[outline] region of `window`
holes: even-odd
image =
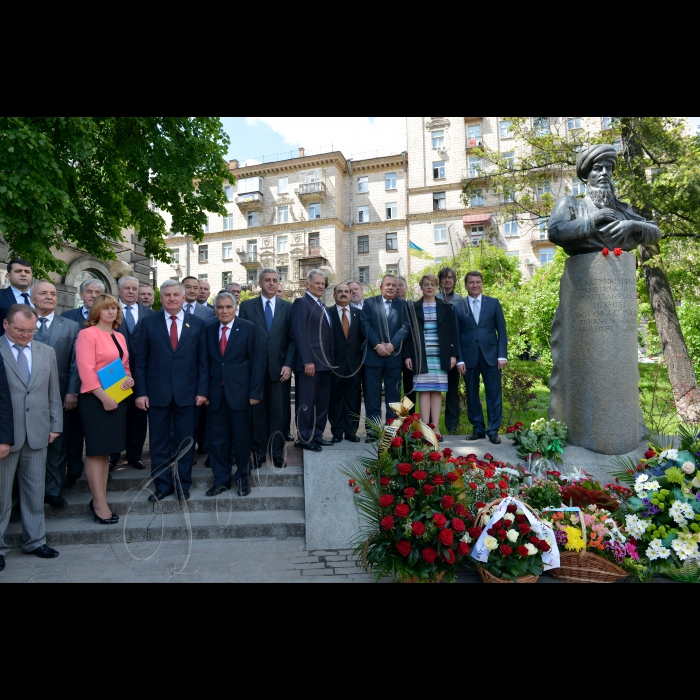
[[[155,257],[151,257],[150,262],[150,267],[157,267],[159,263],[159,262]],[[9,286],[9,282],[8,280],[8,284]]]
[[[231,260],[233,257],[233,243],[223,243],[222,246],[222,260]]]
[[[248,240],[247,243],[247,252],[248,262],[257,262],[258,246],[257,240]]]
[[[386,248],[387,252],[398,252],[398,233],[388,233],[386,236]]]
[[[575,179],[572,183],[572,196],[576,197],[585,195],[586,191],[586,186],[581,180]]]
[[[223,218],[224,231],[233,230],[234,226],[234,216],[231,212]]]
[[[484,206],[484,198],[482,190],[473,190],[471,197],[471,207],[479,207]]]
[[[178,248],[174,249],[170,249],[172,263],[175,264],[179,264],[180,262],[180,250],[181,249]]]
[[[360,267],[359,269],[358,280],[360,284],[369,284],[370,276],[370,267]]]
[[[229,202],[233,201],[234,197],[235,189],[231,186],[225,186],[224,189],[227,199]]]
[[[472,148],[479,147],[482,143],[482,125],[471,125],[467,127],[467,144],[468,148]]]
[[[617,122],[616,118],[612,117],[603,117],[603,128],[604,130],[608,130],[613,129]]]
[[[289,222],[289,206],[283,206],[278,208],[278,224],[285,224]]]
[[[567,119],[568,130],[572,130],[581,129],[583,126],[582,117],[571,117]]]
[[[197,278],[201,281],[208,281],[208,274],[199,274]]]
[[[468,160],[469,166],[469,178],[475,178],[479,176],[483,169],[482,162],[482,158],[474,157],[470,156]]]
[[[434,211],[443,211],[447,209],[446,202],[446,192],[438,192],[433,194]]]
[[[256,227],[259,223],[259,212],[250,212],[247,217],[248,227]]]
[[[369,236],[358,236],[358,254],[366,254],[370,252]]]
[[[394,220],[398,219],[398,205],[395,203],[390,203],[386,205],[386,220]]]
[[[485,239],[484,226],[473,226],[472,231],[471,238],[472,246],[479,246]]]
[[[208,245],[201,245],[203,246],[199,246],[199,263],[207,263],[209,258],[208,251]]]
[[[321,218],[321,207],[320,203],[317,203],[309,205],[309,220],[316,220]]]
[[[251,287],[255,286],[258,282],[258,274],[256,270],[247,270],[247,286]]]
[[[358,194],[364,194],[369,192],[369,177],[358,177]]]
[[[502,120],[500,123],[500,138],[506,140],[504,139],[509,139],[513,138],[512,131],[512,121],[508,120]]]
[[[207,217],[206,222],[207,223],[203,224],[203,232],[205,233],[209,233],[210,224],[209,221],[209,217]]]
[[[518,251],[514,251],[512,252],[507,252],[507,256],[515,261],[518,266],[520,262],[520,252]]]
[[[320,253],[320,233],[310,233],[309,236],[309,246],[310,252]]]
[[[233,273],[229,271],[230,272],[223,272],[222,275],[222,286],[221,284],[222,289],[229,285],[229,284],[233,283]]]
[[[533,130],[536,136],[543,136],[549,134],[550,131],[549,126],[549,117],[533,117]]]
[[[551,194],[551,185],[550,181],[547,181],[541,185],[537,186],[537,195],[538,199],[542,199],[545,194]]]
[[[398,266],[393,266],[391,265],[386,267],[386,274],[391,275],[398,276],[399,273]]]
[[[436,150],[440,150],[444,148],[445,140],[445,132],[441,130],[442,131],[434,131],[432,134],[432,147]]]
[[[288,236],[279,236],[277,239],[277,254],[284,254],[288,253]]]
[[[385,175],[385,187],[387,191],[397,189],[397,173],[389,173]]]
[[[369,214],[370,210],[369,206],[364,206],[362,207],[358,207],[358,223],[360,224],[365,223],[369,223]]]
[[[433,176],[434,180],[445,179],[446,177],[446,173],[445,162],[441,161],[442,162],[433,162]]]
[[[549,249],[543,249],[540,253],[540,262],[542,266],[548,265],[549,263],[553,262],[555,254],[555,248]]]
[[[309,171],[306,176],[306,180],[307,184],[317,183],[321,182],[321,171]]]
[[[284,194],[288,193],[289,189],[289,177],[282,177],[278,179],[278,194]]]
[[[515,201],[515,195],[513,190],[506,189],[504,192],[503,197],[503,202],[507,204],[510,203],[514,203]]]
[[[507,152],[502,155],[504,167],[508,169],[513,169],[515,165],[515,152]]]
[[[540,218],[538,221],[538,234],[540,240],[548,240],[548,218]]]
[[[280,283],[284,284],[288,282],[288,267],[278,267],[277,270],[278,278]]]
[[[242,178],[237,181],[237,190],[238,194],[242,194],[263,193],[263,178],[259,177],[252,177],[250,178]]]
[[[519,235],[518,224],[517,219],[513,218],[510,220],[505,222],[504,227],[504,237],[516,237]]]
[[[444,225],[436,225],[434,228],[434,240],[436,244],[443,244],[447,243],[447,226],[443,224]]]

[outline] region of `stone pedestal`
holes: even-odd
[[[608,455],[623,455],[636,449],[643,435],[639,396],[636,260],[634,253],[625,253],[620,258],[597,253],[571,257],[567,261],[560,292],[560,304],[553,323],[552,344],[554,368],[550,383],[551,393],[550,418],[564,422],[568,426],[571,445]]]

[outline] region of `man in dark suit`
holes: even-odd
[[[369,421],[376,423],[382,419],[381,403],[382,385],[384,385],[387,419],[396,417],[389,404],[401,402],[402,369],[404,365],[402,357],[403,346],[410,333],[409,316],[405,302],[396,298],[397,290],[397,278],[391,274],[383,277],[380,296],[368,299],[363,303],[362,324],[368,347],[365,362],[365,407],[367,420],[367,443],[370,444],[378,439],[373,425]]]
[[[70,426],[70,413],[77,413],[78,399],[80,393],[81,383],[75,356],[75,344],[80,328],[78,324],[68,319],[56,316],[55,312],[58,300],[56,287],[51,282],[44,281],[34,284],[31,290],[31,299],[38,314],[37,331],[34,340],[53,348],[55,352],[59,376],[59,385],[64,414],[64,432],[48,447],[46,469],[46,488],[44,502],[54,508],[63,508],[68,504],[60,495],[65,481],[69,440],[65,426]]]
[[[284,448],[291,418],[291,377],[296,351],[295,343],[291,336],[292,304],[276,297],[279,284],[278,275],[273,269],[264,269],[259,276],[261,297],[246,301],[241,305],[238,317],[255,325],[258,337],[257,351],[265,361],[263,400],[253,408],[254,445],[259,466],[264,463],[269,449],[275,466],[284,469]]]
[[[4,363],[2,356],[0,354],[0,395],[3,399],[0,403],[0,462],[9,456],[11,447],[14,446],[14,416],[11,395]],[[0,556],[0,573],[6,568],[4,556]]]
[[[237,304],[233,295],[225,293],[217,296],[215,306],[218,322],[209,324],[206,330],[210,375],[209,408],[211,465],[214,476],[213,486],[207,493],[207,497],[213,497],[231,488],[231,459],[232,447],[236,454],[237,472],[234,478],[238,485],[238,496],[245,497],[250,495],[249,475],[253,454],[253,411],[263,398],[263,374],[267,368],[267,358],[258,346],[257,339],[258,332],[252,323],[236,317]]]
[[[460,359],[458,363],[459,372],[465,377],[468,406],[468,415],[474,431],[466,440],[473,441],[484,439],[488,435],[491,443],[497,445],[502,443],[498,433],[502,423],[502,372],[508,362],[508,341],[504,314],[499,300],[482,295],[484,286],[482,272],[469,272],[464,282],[470,297],[453,303],[458,329]],[[489,421],[487,431],[480,397],[480,376],[484,381]]]
[[[187,277],[182,282],[185,289],[185,294],[184,311],[197,317],[205,321],[209,320],[215,316],[214,310],[206,306],[202,306],[199,302],[200,287],[199,280],[193,277]]]
[[[148,316],[142,322],[134,372],[136,403],[138,408],[149,413],[151,455],[156,492],[148,499],[152,502],[160,501],[176,492],[170,467],[175,458],[180,457],[177,462],[180,484],[177,495],[179,500],[189,500],[192,483],[192,467],[194,443],[184,455],[179,455],[180,445],[187,439],[194,441],[198,407],[206,404],[209,390],[209,374],[204,321],[184,312],[184,289],[178,281],[168,280],[160,287],[163,312]],[[171,439],[171,422],[174,427],[174,439]]]
[[[119,298],[122,309],[124,321],[118,331],[126,338],[131,362],[136,358],[141,327],[144,319],[156,313],[151,309],[138,304],[139,286],[139,281],[132,277],[123,277],[119,280],[118,287]],[[127,428],[126,440],[127,450],[126,454],[129,465],[138,470],[145,470],[146,467],[142,460],[143,449],[147,437],[148,427],[148,414],[136,407],[135,402],[131,402],[127,412],[126,424]],[[110,469],[114,469],[121,458],[121,454],[110,455]]]
[[[200,288],[198,303],[202,306],[208,307],[210,309],[214,310],[214,305],[209,303],[209,299],[211,295],[211,286],[207,279],[198,280]]]
[[[333,441],[338,444],[344,440],[354,443],[359,443],[358,433],[361,410],[361,390],[363,359],[363,352],[365,347],[360,310],[351,306],[351,291],[347,283],[335,286],[334,295],[336,305],[329,308],[329,313],[333,322],[335,351],[335,367],[333,371],[330,408],[329,416],[333,435]]]
[[[8,309],[15,305],[19,304],[33,306],[30,299],[30,289],[33,278],[33,266],[29,261],[21,259],[14,259],[8,263],[7,268],[8,276],[10,283],[9,287],[0,291],[0,337],[5,333],[2,323],[6,316]]]
[[[323,301],[326,284],[326,278],[320,270],[311,270],[307,277],[307,294],[294,302],[292,316],[292,336],[295,342],[297,351],[296,366],[296,418],[298,430],[298,445],[305,450],[313,452],[321,452],[323,448],[333,446],[334,442],[323,440],[328,417],[332,379],[331,368],[334,364],[334,347],[331,318]]]
[[[65,481],[65,488],[72,488],[83,473],[84,432],[79,410],[75,410],[67,413],[65,417],[69,421],[63,426],[68,442],[68,472]],[[79,289],[79,294],[83,305],[79,308],[64,312],[62,317],[77,323],[81,331],[84,327],[95,300],[99,296],[105,293],[105,285],[98,279],[89,279],[82,282]]]
[[[152,287],[146,284],[141,284],[139,288],[139,303],[143,306],[152,309],[155,299],[154,291]]]

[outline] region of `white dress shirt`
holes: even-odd
[[[81,309],[81,312],[83,316],[86,321],[88,320],[90,313],[90,312],[87,308],[83,306]]]
[[[26,350],[24,350],[24,355],[27,360],[30,374],[31,376],[33,366],[33,362],[31,346],[31,342],[26,346]],[[19,355],[19,351],[10,340],[7,336],[5,336],[6,340],[10,346],[14,356],[15,360],[17,360]]]
[[[307,295],[318,305],[322,307],[325,312],[326,318],[328,323],[332,328],[332,322],[329,314],[325,305],[322,299],[316,297],[307,290]]]
[[[33,308],[35,308],[31,301],[27,302],[21,295],[24,293],[11,286],[10,287],[15,297],[17,304],[26,305],[27,303]],[[29,289],[25,292],[29,297]]]
[[[382,301],[384,305],[385,315],[386,313],[387,319],[388,318],[392,308],[393,302],[393,300],[387,300],[382,297]]]
[[[220,324],[219,338],[219,342],[220,344],[223,333],[223,329],[228,327],[227,336],[227,342],[230,341],[232,328],[233,328],[234,323],[233,321],[228,324]]]
[[[134,325],[138,324],[139,320],[139,307],[138,302],[128,305],[120,300],[120,305],[121,303],[124,319],[126,319],[126,310],[129,306],[132,310],[132,316],[134,320]]]
[[[183,310],[187,313],[191,313],[193,316],[196,312],[198,304],[197,302],[191,303],[187,301],[186,300],[183,306]]]
[[[179,314],[177,314],[176,319],[178,336],[178,340],[180,339],[182,332],[184,322],[185,314],[184,310],[181,310]],[[165,314],[168,333],[170,335],[172,323],[171,316],[166,310]]]
[[[262,303],[263,307],[264,314],[269,300],[272,313],[274,318],[276,310],[277,297],[276,295],[271,298],[273,299],[268,300],[263,296],[261,296]]]
[[[361,300],[359,304],[352,302],[350,306],[355,308],[361,311],[363,308],[364,302],[362,301]]]
[[[344,308],[348,311],[346,315],[350,326],[352,325],[352,318],[351,309],[350,307],[346,307]],[[338,314],[342,325],[342,323],[344,315],[343,312],[343,308],[338,305],[337,306]]]
[[[45,317],[45,327],[47,332],[49,332],[51,326],[54,320],[55,314],[55,312],[52,312],[52,313]],[[37,319],[37,330],[41,330],[41,324]]]

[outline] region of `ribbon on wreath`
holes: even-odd
[[[379,453],[380,456],[389,450],[392,440],[397,436],[402,424],[411,416],[411,412],[415,405],[408,397],[405,397],[401,403],[394,403],[389,405],[390,409],[397,415],[396,420],[393,426],[385,426],[380,446]],[[421,421],[414,421],[411,427],[412,432],[420,432],[427,442],[431,444],[434,450],[439,450],[439,442],[435,433],[430,427]]]

